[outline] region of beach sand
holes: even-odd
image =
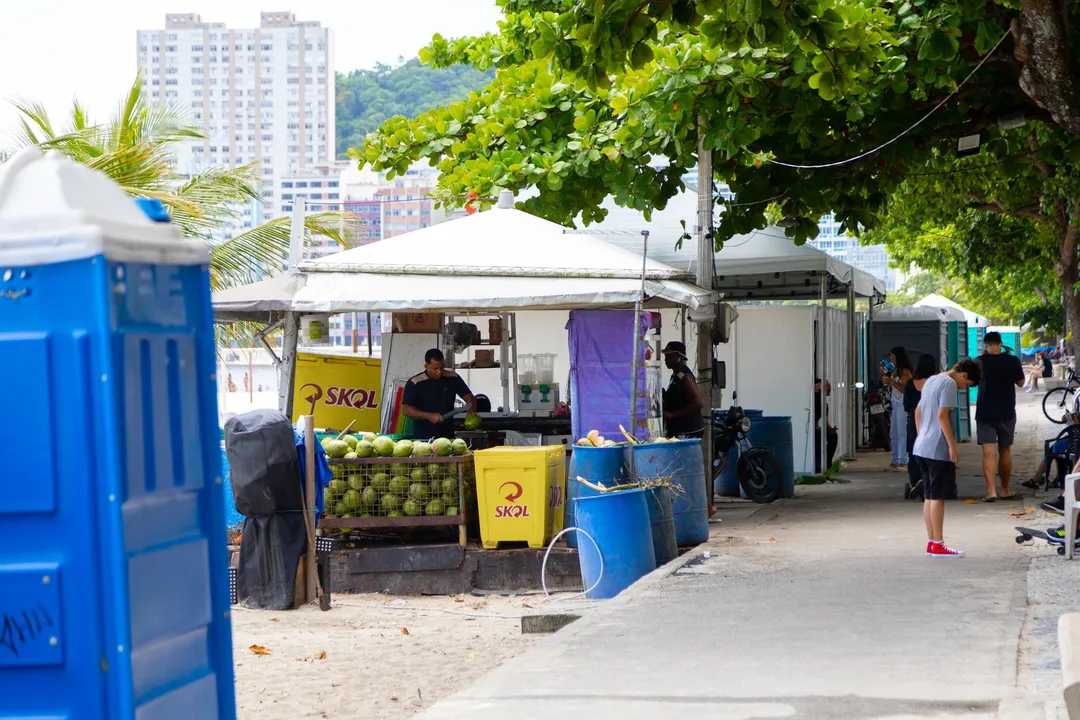
[[[543,596],[505,597],[406,597],[334,594],[332,610],[322,613],[315,605],[292,611],[270,612],[233,607],[232,619],[238,717],[242,720],[299,720],[307,718],[408,718],[471,682],[493,667],[531,647],[539,636],[521,634],[520,620],[491,617],[466,617],[455,613],[519,616],[543,604]],[[250,646],[264,648],[271,654],[259,655]]]

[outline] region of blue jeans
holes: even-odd
[[[891,414],[891,430],[892,464],[908,464],[907,441],[907,414],[901,404],[893,402]]]

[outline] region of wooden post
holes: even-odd
[[[312,414],[304,417],[305,422],[304,437],[306,467],[304,513],[306,521],[307,545],[305,568],[306,590],[306,602],[314,602],[317,597],[316,541],[314,529],[315,487],[315,443],[314,420]]]

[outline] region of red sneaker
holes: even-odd
[[[927,546],[926,553],[927,557],[942,558],[963,558],[965,555],[963,551],[954,549],[947,546],[943,543],[939,542],[930,541]]]

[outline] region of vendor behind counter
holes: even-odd
[[[476,399],[466,384],[455,372],[444,369],[444,355],[440,350],[432,348],[425,355],[424,372],[414,375],[405,385],[402,400],[402,412],[413,421],[411,436],[418,438],[454,438],[454,425],[445,415],[453,411],[458,396],[466,403],[470,415],[476,414]]]

